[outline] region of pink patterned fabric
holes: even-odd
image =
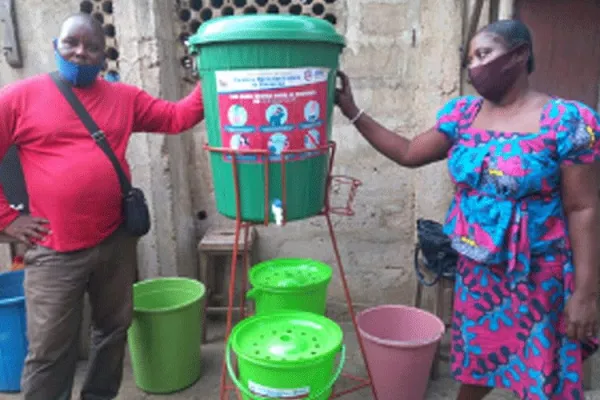
[[[451,237],[453,246],[461,255],[457,273],[452,336],[452,373],[460,382],[509,389],[525,400],[583,400],[582,360],[598,349],[598,341],[592,339],[583,343],[568,339],[565,333],[563,314],[565,304],[574,290],[574,269],[567,224],[562,205],[560,189],[561,166],[600,161],[600,120],[594,111],[578,102],[553,99],[546,104],[540,119],[540,131],[533,133],[490,131],[472,128],[471,124],[483,103],[480,97],[466,96],[453,99],[439,111],[437,128],[454,143],[449,152],[448,169],[457,189],[446,220],[445,231]]]

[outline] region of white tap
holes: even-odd
[[[272,204],[271,207],[271,211],[273,214],[275,221],[276,225],[281,226],[283,222],[283,211],[282,204],[281,200],[277,199],[275,199]]]

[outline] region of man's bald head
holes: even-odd
[[[102,25],[95,18],[88,14],[82,13],[77,13],[67,18],[62,24],[57,45],[57,49],[61,56],[67,60],[79,64],[92,64],[94,65],[101,64],[104,60],[105,39]]]
[[[89,14],[85,13],[77,13],[70,16],[62,22],[60,33],[61,38],[75,27],[87,27],[94,36],[104,44],[105,40],[104,31],[102,26],[100,22],[95,18]]]

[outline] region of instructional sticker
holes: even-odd
[[[330,70],[326,68],[299,68],[295,69],[270,69],[217,71],[216,76],[222,140],[223,146],[238,150],[269,150],[269,161],[281,161],[283,152],[287,150],[308,150],[327,145],[326,122],[328,113],[327,104],[328,78]],[[296,160],[317,156],[320,152],[309,151],[300,153],[286,154],[286,160]],[[237,155],[238,161],[251,162],[262,162],[259,155]],[[232,158],[226,154],[226,159]]]

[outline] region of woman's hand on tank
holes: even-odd
[[[351,87],[349,78],[345,73],[341,71],[337,71],[337,75],[340,79],[341,83],[341,87],[339,89],[336,85],[335,102],[338,106],[345,117],[349,119],[353,118],[358,114],[359,110],[355,103]]]

